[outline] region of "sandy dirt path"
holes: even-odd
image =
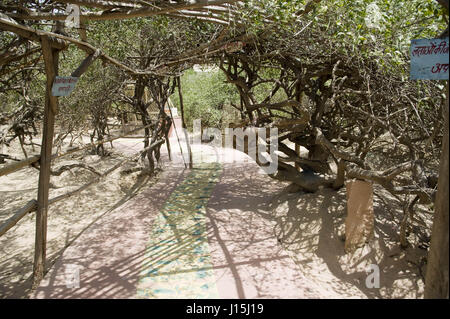
[[[220,297],[245,299],[264,298],[272,299],[285,298],[316,298],[325,297],[315,291],[314,286],[300,271],[296,264],[278,241],[274,230],[275,224],[271,218],[271,203],[275,195],[281,191],[285,185],[270,180],[259,167],[251,163],[240,163],[238,164],[225,164],[222,176],[213,193],[207,208],[207,213],[211,251]]]
[[[168,171],[154,187],[145,190],[127,203],[100,219],[88,229],[69,247],[65,251],[45,277],[35,294],[36,298],[135,298],[141,267],[145,260],[146,245],[153,222],[157,216],[160,208],[173,189],[183,177],[183,171]],[[67,288],[66,273],[68,267],[77,268],[80,274],[80,288]]]
[[[314,298],[321,297],[308,287],[308,283],[294,262],[278,242],[274,230],[274,224],[269,220],[271,199],[287,185],[272,181],[245,155],[234,150],[213,148],[208,146],[194,145],[194,171],[185,170],[176,132],[186,155],[180,121],[176,121],[178,132],[172,131],[171,144],[175,155],[172,164],[166,167],[158,183],[145,190],[125,204],[104,216],[80,235],[65,251],[45,277],[40,286],[33,294],[34,298]],[[216,163],[225,157],[232,158],[235,163]]]
[[[189,172],[179,165],[167,169],[157,184],[145,190],[127,203],[100,219],[82,234],[65,251],[49,272],[35,293],[35,298],[307,298],[320,297],[307,287],[307,282],[294,262],[278,243],[273,231],[273,224],[261,216],[269,213],[269,202],[272,194],[284,187],[278,183],[267,183],[268,179],[253,162],[249,161],[238,164],[196,164],[193,171]],[[201,175],[199,171],[205,171],[205,165],[212,168],[213,174]],[[73,274],[79,274],[79,286],[72,281]],[[178,284],[175,290],[173,282]],[[193,225],[192,220],[199,220]]]
[[[244,298],[418,298],[422,292],[419,278],[409,260],[414,260],[417,249],[398,251],[393,233],[389,235],[384,223],[376,232],[375,241],[353,256],[344,255],[339,233],[345,213],[345,193],[325,189],[315,194],[289,194],[285,192],[287,184],[272,180],[246,155],[235,150],[219,149],[205,145],[193,145],[194,170],[186,169],[180,153],[176,134],[172,133],[171,142],[173,162],[168,162],[166,148],[161,149],[165,168],[154,184],[142,188],[135,196],[103,214],[99,214],[95,221],[82,231],[61,254],[46,275],[39,288],[31,294],[32,298],[160,298],[168,299]],[[366,268],[371,262],[382,266],[384,288],[372,291],[365,288]],[[138,151],[141,145],[132,140],[123,140],[114,145],[116,149]],[[181,130],[178,131],[183,151],[187,156]],[[223,162],[224,158],[233,158],[235,163]],[[377,204],[380,215],[386,210]]]

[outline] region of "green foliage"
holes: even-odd
[[[97,59],[79,79],[73,92],[68,97],[59,97],[59,102],[61,111],[58,115],[58,124],[68,130],[80,130],[85,129],[87,125],[92,124],[92,119],[101,115],[113,115],[112,103],[115,98],[115,93],[120,83],[115,79],[117,75],[115,70],[110,67],[102,65],[101,61]],[[68,76],[76,69],[86,56],[84,52],[78,50],[74,47],[70,47],[68,51],[64,51],[60,59],[59,75],[64,76]]]
[[[408,73],[409,49],[411,39],[437,37],[447,26],[445,9],[434,0],[335,0],[319,1],[310,7],[314,8],[307,14],[302,14],[310,0],[296,0],[292,1],[280,0],[246,1],[242,14],[242,18],[247,24],[248,32],[255,33],[266,30],[270,27],[266,22],[271,20],[275,29],[288,31],[289,34],[305,33],[305,46],[312,47],[323,46],[323,50],[330,51],[336,51],[351,55],[356,52],[364,57],[371,57],[391,71]],[[379,14],[378,27],[371,26],[366,22],[373,17],[368,9],[372,6],[376,6]],[[311,33],[321,33],[333,44],[331,49],[322,43],[314,42],[317,38],[306,36]]]
[[[226,79],[221,71],[215,70],[208,72],[200,72],[198,73],[193,70],[189,70],[182,76],[181,80],[185,115],[187,128],[192,129],[193,121],[201,118],[203,126],[221,128],[229,122],[235,122],[237,115],[237,111],[233,113],[230,103],[238,104],[239,97],[233,85],[226,83]],[[178,89],[171,98],[180,111],[180,105]]]
[[[283,46],[284,51],[297,55],[303,64],[311,63],[322,51],[324,56],[332,56],[333,52],[343,53],[349,56],[360,56],[366,61],[372,61],[392,74],[400,74],[407,80],[409,69],[409,54],[410,40],[414,38],[435,37],[446,28],[445,10],[434,0],[323,0],[314,2],[308,14],[303,12],[311,0],[247,0],[239,11],[247,33],[258,33],[273,28],[267,36],[270,42],[266,49],[271,53]],[[160,16],[149,18],[139,18],[127,20],[101,21],[92,21],[87,24],[89,42],[111,56],[136,69],[145,69],[159,64],[161,56],[174,56],[206,42],[219,30],[217,26],[194,20],[187,22]],[[225,83],[225,77],[221,72],[199,73],[189,71],[182,77],[187,123],[191,127],[193,119],[200,118],[207,126],[222,127],[226,122],[235,121],[237,110],[228,106],[232,103],[239,105],[239,97],[233,85]],[[84,123],[96,107],[105,106],[111,112],[111,104],[115,99],[112,93],[124,78],[97,61],[81,78],[70,97],[60,99],[64,117],[74,123]],[[69,75],[85,57],[85,53],[72,46],[69,50],[62,52],[60,62],[60,75]],[[44,105],[45,77],[41,71],[28,85],[27,92],[38,105]],[[4,90],[0,95],[1,111],[13,111],[20,96],[17,92]],[[368,14],[367,7],[375,4],[379,10],[379,27],[371,27],[367,25]],[[271,90],[271,83],[262,83],[252,90],[256,101],[262,101]],[[279,73],[277,69],[259,70],[261,78],[276,78]],[[1,32],[0,46],[4,47],[15,38],[11,33]],[[286,99],[281,89],[270,101],[277,102]],[[137,56],[149,56],[149,61],[143,66]],[[230,27],[229,32],[239,34],[243,29]],[[171,97],[179,108],[178,92]],[[78,37],[76,30],[68,30],[71,36]],[[50,25],[42,28],[50,30]]]
[[[437,2],[433,0],[420,1],[416,0],[355,0],[336,0],[327,2],[327,9],[318,15],[318,19],[325,19],[330,22],[328,31],[331,37],[337,40],[338,45],[342,42],[354,45],[354,50],[362,50],[364,54],[379,58],[389,59],[395,64],[399,65],[404,62],[401,55],[409,55],[410,40],[416,38],[434,37],[438,36],[440,30],[444,30],[443,10]],[[367,9],[370,5],[378,7],[378,20],[375,27],[366,22],[373,17]]]

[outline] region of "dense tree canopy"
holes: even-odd
[[[56,40],[65,41],[59,63],[59,75],[69,75],[87,55],[99,48],[100,58],[80,80],[76,91],[69,98],[62,98],[58,122],[63,133],[90,130],[92,138],[102,140],[107,133],[108,118],[131,113],[138,114],[146,128],[145,151],[152,171],[159,158],[159,148],[150,147],[166,140],[172,119],[163,110],[170,96],[176,92],[175,79],[196,64],[213,65],[222,71],[196,80],[202,88],[221,92],[216,95],[198,95],[190,88],[185,91],[189,125],[196,116],[213,125],[220,122],[225,104],[234,108],[241,119],[235,126],[248,127],[277,127],[280,133],[279,146],[279,169],[272,177],[293,182],[299,189],[312,192],[323,186],[340,188],[346,178],[360,178],[376,182],[396,196],[404,194],[414,196],[423,203],[431,202],[436,191],[437,168],[442,136],[442,109],[445,98],[442,83],[427,81],[409,81],[409,45],[412,38],[436,37],[445,32],[449,13],[434,0],[372,0],[286,1],[274,0],[252,1],[175,1],[4,1],[0,4],[1,13],[0,92],[2,133],[0,143],[8,143],[17,136],[25,144],[25,137],[37,134],[36,124],[41,119],[44,96],[44,75],[40,47],[33,30],[45,31]],[[81,5],[80,28],[64,28],[62,21],[67,18],[66,4]],[[291,143],[302,146],[309,151],[308,158],[303,157],[291,147]],[[158,116],[151,116],[148,110],[155,103],[160,111]],[[188,72],[182,81],[185,86],[194,75]],[[130,84],[134,89],[133,97],[124,93]],[[145,99],[145,91],[151,96],[150,100]],[[236,50],[229,49],[240,43]]]

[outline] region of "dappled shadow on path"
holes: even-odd
[[[164,175],[164,188],[160,188],[159,181],[147,190],[145,179],[137,182],[125,197],[91,224],[67,247],[50,270],[33,296],[39,298],[124,298],[135,294],[135,285],[138,279],[137,271],[145,250],[145,244],[147,237],[146,229],[150,226],[159,208],[164,202],[173,188],[183,177],[184,171],[170,172]],[[66,287],[66,268],[69,264],[79,269],[81,284],[80,289]]]
[[[129,223],[120,216],[103,218],[101,223],[94,224],[90,230],[78,238],[74,245],[69,247],[46,278],[47,282],[40,287],[35,295],[39,298],[135,298],[137,284],[144,268],[149,276],[160,277],[213,270],[217,277],[216,282],[220,297],[227,298],[277,298],[290,297],[295,298],[308,297],[308,289],[302,286],[304,282],[295,265],[277,242],[267,221],[254,212],[255,208],[266,214],[267,201],[261,201],[267,194],[258,189],[254,192],[244,193],[227,179],[231,176],[226,172],[214,191],[209,202],[205,217],[207,222],[205,236],[209,242],[209,247],[213,262],[209,265],[204,266],[194,264],[176,268],[174,272],[168,265],[172,262],[176,262],[187,249],[194,250],[198,244],[189,233],[198,230],[195,226],[170,232],[172,235],[161,238],[165,242],[178,242],[151,253],[152,247],[146,247],[148,232],[160,210],[163,200],[159,200],[155,193],[147,192],[152,200],[133,200],[119,209],[128,212]],[[66,288],[65,266],[71,264],[79,265],[80,273],[80,288]],[[246,186],[250,183],[259,183],[263,180],[249,172],[242,181]],[[242,205],[235,202],[235,196],[240,197]],[[136,220],[143,222],[141,226],[134,225]],[[234,204],[238,204],[238,211],[233,211]]]
[[[346,213],[346,202],[345,189],[338,192],[330,189],[323,189],[315,194],[289,195],[283,195],[274,204],[274,216],[276,223],[277,235],[291,254],[304,273],[310,274],[312,279],[323,287],[339,294],[344,298],[366,297],[371,298],[417,298],[421,292],[423,283],[416,267],[410,262],[416,260],[418,255],[423,254],[419,249],[411,248],[402,251],[399,246],[397,231],[392,216],[400,214],[394,208],[376,198],[374,202],[375,224],[374,238],[364,247],[358,249],[353,253],[347,255],[344,251],[344,224]],[[371,264],[379,266],[380,272],[380,288],[367,288],[366,283],[366,277],[372,272],[370,268]]]
[[[392,246],[391,239],[395,237],[389,224],[376,222],[376,238],[372,244],[350,256],[345,254],[341,233],[345,212],[345,193],[331,190],[322,190],[315,194],[288,194],[283,191],[286,184],[271,180],[252,163],[224,164],[224,171],[212,193],[203,216],[206,220],[204,235],[208,240],[211,263],[182,264],[174,268],[169,265],[178,262],[187,252],[196,250],[202,241],[195,240],[192,234],[198,231],[198,226],[182,227],[170,224],[171,232],[162,237],[158,237],[159,242],[175,243],[152,250],[156,246],[160,246],[158,242],[148,246],[148,237],[165,201],[184,177],[174,174],[163,182],[169,186],[156,185],[103,218],[77,239],[66,251],[46,278],[47,282],[38,289],[36,296],[40,298],[136,298],[138,284],[144,269],[147,277],[159,280],[172,276],[213,271],[220,298],[378,298],[394,294],[398,297],[406,297],[413,288],[398,282],[404,280],[411,282],[412,275],[407,265],[408,255],[401,254]],[[366,289],[367,265],[375,263],[381,268],[381,289]],[[75,264],[80,267],[80,288],[66,288],[65,265]],[[382,214],[386,208],[377,203],[375,214]]]
[[[47,270],[51,269],[52,267],[58,259],[70,245],[76,241],[79,237],[93,225],[110,213],[137,195],[144,187],[148,187],[150,182],[154,182],[156,181],[155,177],[151,177],[147,175],[141,175],[136,181],[132,187],[126,191],[125,195],[121,199],[115,203],[107,210],[97,217],[77,234],[71,234],[69,230],[66,234],[65,246],[47,257]],[[3,284],[0,288],[0,291],[3,298],[10,298],[19,299],[28,297],[31,287],[32,281],[32,277],[30,274],[27,278],[16,283],[12,282],[7,284]],[[2,272],[15,273],[23,272],[24,268],[28,268],[32,267],[33,256],[15,255],[7,259],[2,259]],[[10,267],[8,269],[8,259],[13,258],[17,261],[18,258],[24,258],[20,266]]]
[[[300,273],[299,269],[277,240],[274,231],[275,224],[271,212],[271,201],[286,185],[271,179],[253,163],[225,164],[224,172],[220,182],[216,187],[208,205],[207,216],[213,231],[209,238],[211,253],[214,265],[229,264],[229,268],[215,269],[219,291],[222,298],[318,298],[318,293],[308,286],[308,280]]]

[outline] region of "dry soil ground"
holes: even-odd
[[[235,259],[247,258],[245,254],[252,247],[259,247],[252,253],[265,255],[261,260],[267,260],[265,248],[256,242],[251,247],[244,244],[250,235],[249,229],[263,229],[258,235],[266,239],[287,258],[295,274],[301,277],[304,293],[299,295],[308,298],[421,298],[423,294],[423,282],[425,259],[427,252],[426,240],[411,232],[409,238],[411,245],[406,249],[399,248],[398,227],[403,214],[396,200],[379,188],[375,187],[375,237],[369,244],[352,254],[344,254],[343,230],[346,211],[345,188],[338,191],[324,189],[314,194],[290,193],[286,191],[288,184],[276,182],[263,174],[256,174],[258,168],[247,158],[244,162],[236,166],[225,165],[219,182],[213,192],[207,208],[209,216],[217,217],[215,226],[210,221],[208,225],[216,235],[221,234],[221,242],[215,242],[214,236],[208,238],[212,247],[211,256],[213,264],[221,264],[227,256],[222,253],[227,250]],[[48,266],[53,265],[73,243],[89,233],[93,226],[105,220],[121,207],[137,207],[134,198],[164,184],[164,173],[151,178],[139,177],[137,173],[122,176],[119,169],[97,184],[78,194],[51,207],[48,222]],[[34,250],[34,213],[27,216],[0,238],[0,298],[26,298],[30,296],[29,290]],[[275,264],[265,268],[258,263],[248,265],[244,263],[234,270],[215,268],[218,288],[223,287],[222,297],[238,298],[247,297],[263,298],[294,297],[299,294],[286,295],[285,282],[273,276]],[[32,199],[36,198],[38,171],[33,168],[28,168],[0,178],[0,223],[9,218],[13,212]],[[122,139],[115,142],[111,155],[104,158],[90,155],[86,152],[56,160],[53,164],[55,168],[71,163],[82,162],[92,166],[101,173],[142,147],[140,139]],[[96,175],[84,169],[73,169],[51,179],[50,199],[77,188],[91,180]],[[379,265],[381,272],[381,289],[368,289],[365,284],[370,264]],[[2,152],[22,157],[20,147],[15,144]],[[430,227],[430,214],[426,207],[420,207],[418,212]],[[166,170],[184,170],[180,162],[164,165]],[[263,276],[269,276],[274,284],[270,287],[257,286],[267,281]],[[242,283],[239,289],[237,277],[249,278],[251,284]],[[177,147],[176,140],[172,140],[172,149],[176,152]],[[222,245],[228,241],[235,244],[227,248]],[[259,295],[253,287],[260,287]],[[236,244],[236,238],[241,238],[241,242]],[[162,160],[168,160],[165,153]]]

